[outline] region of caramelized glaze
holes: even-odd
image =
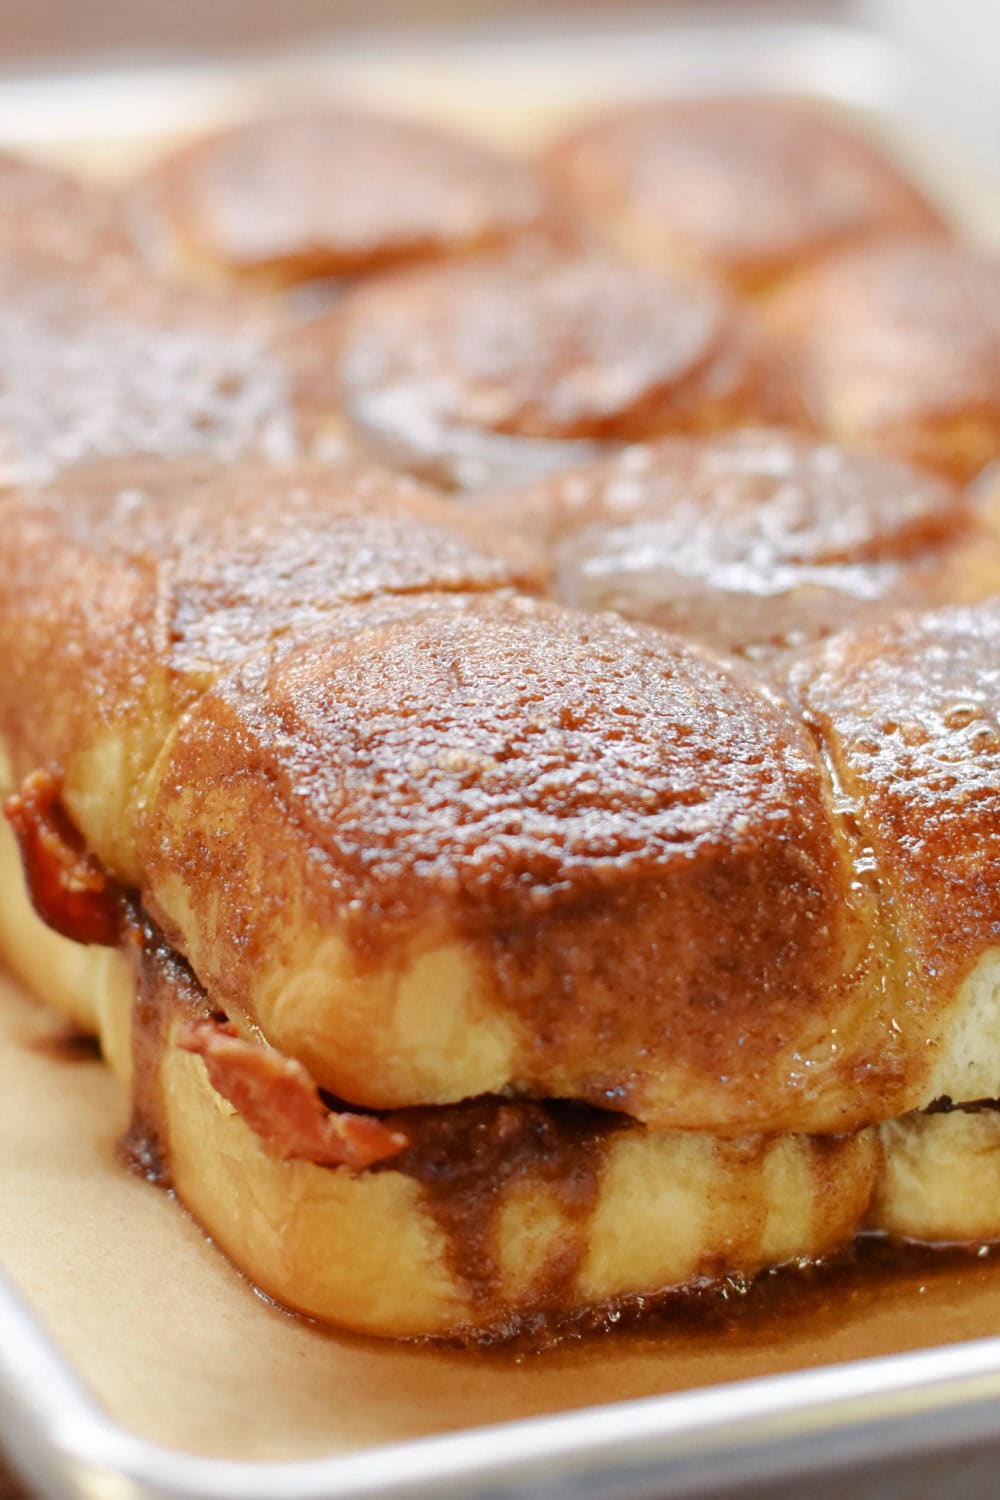
[[[667,438],[588,468],[565,472],[539,485],[488,497],[480,512],[498,526],[541,542],[553,563],[553,591],[562,602],[591,610],[608,609],[704,640],[716,649],[757,660],[800,646],[866,616],[909,604],[942,601],[949,587],[968,589],[971,583],[950,577],[949,559],[958,564],[975,551],[992,559],[981,571],[983,592],[1000,592],[1000,546],[978,522],[966,500],[950,485],[906,466],[866,457],[789,433],[760,430],[696,439]]]
[[[870,631],[846,634],[831,641],[822,653],[792,670],[791,688],[822,743],[866,836],[886,900],[908,938],[910,955],[909,1004],[919,1011],[936,1006],[986,950],[1000,946],[1000,600],[971,609],[904,615]]]
[[[611,1333],[627,1347],[647,1345],[662,1360],[711,1344],[723,1358],[727,1350],[741,1354],[752,1349],[801,1344],[810,1363],[823,1339],[851,1322],[863,1320],[889,1299],[908,1311],[910,1323],[920,1298],[929,1291],[955,1295],[997,1278],[996,1246],[975,1243],[932,1246],[897,1241],[881,1235],[863,1234],[838,1251],[814,1260],[803,1259],[773,1267],[757,1275],[708,1275],[688,1287],[624,1296],[597,1306],[550,1318],[528,1317],[477,1338],[474,1332],[453,1341],[463,1347],[477,1343],[487,1348],[500,1344],[523,1354],[569,1355],[568,1344],[584,1343],[571,1357],[604,1360],[608,1351],[599,1338]]]
[[[480,1099],[446,1107],[398,1111],[387,1120],[409,1138],[409,1147],[385,1166],[416,1179],[424,1189],[423,1201],[445,1233],[450,1269],[497,1337],[506,1325],[512,1330],[531,1317],[533,1302],[547,1323],[556,1308],[573,1306],[574,1282],[587,1245],[587,1223],[600,1191],[600,1173],[606,1143],[616,1131],[630,1127],[625,1118],[566,1101],[529,1102]],[[502,1276],[496,1260],[497,1218],[505,1198],[521,1181],[542,1182],[554,1194],[569,1227],[561,1247],[532,1281],[527,1304],[503,1317]]]
[[[412,940],[460,940],[473,957],[486,1004],[511,1012],[523,1036],[515,1076],[528,1092],[566,1095],[688,1126],[751,1128],[795,1107],[801,1084],[785,1077],[788,1048],[829,1025],[869,935],[828,810],[825,778],[807,734],[770,699],[673,638],[522,601],[482,598],[460,612],[444,607],[317,638],[272,666],[257,664],[227,678],[203,700],[175,741],[150,818],[145,848],[147,893],[160,920],[156,891],[184,890],[182,928],[167,923],[172,941],[192,953],[203,984],[227,1006],[245,1006],[260,973],[310,929],[343,931],[361,967],[392,965]],[[331,999],[329,1046],[336,1049],[337,1007]],[[375,1061],[371,1076],[353,1079],[359,1089],[379,1086]],[[214,811],[221,797],[231,807],[223,830]]]
[[[161,935],[140,909],[132,910],[129,951],[136,970],[136,987],[128,1021],[131,1049],[130,1124],[120,1144],[119,1155],[127,1167],[157,1186],[172,1188],[169,1139],[161,1069],[172,1023],[178,1016],[193,1023],[210,1018],[213,1009],[181,958],[164,943]]]
[[[142,454],[177,459],[200,453],[228,461],[245,452],[285,458],[295,451],[296,438],[284,369],[264,348],[271,323],[252,305],[202,297],[151,281],[126,263],[114,261],[85,268],[9,255],[0,259],[0,484],[43,481],[76,463]]]
[[[9,665],[0,688],[0,729],[19,778],[41,765],[60,764],[74,792],[73,760],[105,733],[140,748],[126,752],[120,776],[138,779],[182,710],[222,671],[251,654],[302,640],[340,605],[374,595],[539,586],[543,575],[527,553],[500,543],[475,519],[463,517],[404,478],[356,467],[269,469],[247,464],[226,468],[193,462],[185,465],[142,463],[101,464],[66,476],[52,487],[11,497],[2,505],[6,544],[0,564],[0,646]],[[87,807],[94,793],[82,788]]]
[[[785,99],[737,97],[660,101],[607,112],[585,123],[552,148],[544,161],[550,177],[590,217],[598,229],[624,248],[667,263],[686,262],[721,273],[742,289],[755,292],[831,248],[892,231],[936,232],[943,226],[935,210],[875,150],[840,121],[805,103]]]
[[[297,332],[282,348],[297,373],[298,401],[307,426],[320,431],[333,414],[344,414],[357,436],[393,461],[451,484],[475,483],[477,456],[486,465],[510,461],[511,440],[539,445],[538,463],[550,463],[545,444],[637,440],[662,432],[711,429],[746,421],[796,419],[800,410],[763,339],[720,290],[601,255],[555,256],[482,258],[454,267],[419,270],[360,289],[327,317]]]
[[[530,232],[551,233],[555,216],[548,192],[530,167],[504,158],[487,147],[430,125],[338,109],[247,122],[194,142],[158,164],[133,192],[133,210],[156,255],[158,238],[172,237],[191,258],[235,276],[262,275],[282,282],[373,271],[393,264],[487,247]]]

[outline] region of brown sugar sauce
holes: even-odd
[[[818,1347],[833,1334],[844,1334],[859,1320],[867,1320],[876,1309],[912,1318],[917,1298],[936,1303],[956,1289],[1000,1281],[1000,1247],[988,1245],[925,1246],[894,1241],[882,1235],[861,1235],[839,1254],[814,1262],[783,1265],[752,1278],[732,1275],[681,1290],[624,1297],[604,1307],[589,1310],[553,1328],[524,1329],[519,1347],[538,1352],[565,1342],[587,1342],[612,1328],[623,1342],[675,1352],[696,1349],[747,1353],[768,1348],[779,1358],[782,1350],[815,1343]]]
[[[537,1366],[540,1380],[557,1371],[567,1378],[566,1397],[580,1380],[581,1400],[559,1402],[560,1407],[685,1389],[916,1350],[1000,1333],[1000,1245],[926,1246],[896,1242],[879,1235],[864,1235],[838,1255],[816,1263],[781,1266],[750,1280],[734,1276],[682,1290],[626,1297],[558,1321],[540,1314],[484,1334],[378,1341],[323,1323],[283,1304],[250,1283],[255,1295],[284,1316],[311,1327],[319,1338],[388,1351],[409,1347],[429,1369],[458,1360],[472,1372],[513,1364],[524,1370]]]

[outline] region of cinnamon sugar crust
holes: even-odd
[[[127,262],[114,259],[87,266],[66,266],[55,259],[0,254],[0,485],[44,482],[74,464],[139,455],[178,460],[204,455],[228,462],[245,453],[285,460],[296,452],[297,438],[285,370],[265,346],[273,332],[272,318],[252,302],[199,295],[157,282]]]

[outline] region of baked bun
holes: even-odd
[[[992,267],[928,238],[851,251],[768,301],[775,339],[713,282],[621,257],[519,243],[546,231],[548,204],[529,176],[420,129],[333,117],[254,125],[182,152],[146,183],[172,258],[195,257],[221,278],[345,275],[410,256],[453,258],[356,287],[327,318],[292,329],[273,302],[166,290],[114,256],[0,259],[0,523],[0,771],[11,835],[0,841],[0,951],[41,996],[94,1032],[133,1100],[127,1151],[141,1171],[170,1185],[257,1286],[307,1314],[378,1334],[486,1337],[607,1320],[647,1300],[843,1250],[861,1230],[939,1243],[1000,1237],[1000,843],[1000,600],[927,612],[939,600],[978,599],[1000,582],[997,501],[988,481],[967,494],[882,456],[852,456],[790,430],[807,422],[785,362],[790,350],[818,422],[837,426],[820,396],[843,369],[868,448],[918,431],[920,459],[943,442],[956,475],[986,461],[995,390]],[[792,146],[738,254],[716,268],[753,291],[874,226],[875,213],[925,209],[878,161],[795,107],[703,104],[701,113],[800,121],[819,179],[814,193]],[[458,488],[531,474],[535,487],[457,508],[403,476],[342,459],[345,444]],[[308,189],[391,153],[400,190],[330,203]],[[910,268],[875,293],[816,292],[882,257]],[[716,190],[693,145],[674,177]],[[361,146],[328,163],[323,142],[357,129]],[[556,480],[536,477],[584,456],[602,461]],[[814,324],[840,319],[812,354]],[[722,431],[780,419],[789,430]]]
[[[807,103],[777,98],[734,97],[654,102],[601,114],[579,126],[548,150],[544,163],[549,178],[619,249],[655,264],[713,273],[742,294],[757,295],[771,291],[782,279],[834,249],[881,234],[896,232],[927,233],[943,229],[935,209],[878,152],[842,121]]]
[[[869,244],[834,258],[790,286],[771,308],[774,323],[784,336],[803,396],[818,426],[841,442],[920,464],[965,482],[1000,455],[1000,262],[938,240],[904,238]]]
[[[198,454],[227,461],[247,452],[284,458],[294,451],[296,440],[284,369],[265,347],[274,330],[270,317],[254,304],[233,298],[215,298],[159,284],[126,262],[114,260],[74,267],[52,259],[0,254],[0,488],[17,483],[40,482],[76,463],[141,454],[176,459]]]
[[[627,449],[613,458],[482,500],[476,511],[510,535],[521,535],[542,547],[552,563],[552,592],[564,603],[590,610],[610,610],[703,640],[718,651],[768,663],[842,628],[899,607],[968,602],[1000,592],[1000,527],[948,482],[905,465],[861,455],[793,433],[759,429],[693,439],[671,438]]]
[[[602,254],[492,257],[414,271],[360,288],[331,313],[298,331],[281,348],[295,370],[302,419],[314,442],[347,434],[382,458],[445,486],[470,488],[585,461],[609,446],[675,431],[700,432],[752,422],[793,421],[801,414],[777,358],[748,316],[714,288]]]
[[[187,712],[173,713],[130,822],[139,891],[117,895],[104,975],[91,967],[93,1024],[134,1098],[129,1148],[143,1170],[171,1183],[221,1246],[265,1291],[313,1315],[383,1334],[490,1336],[616,1314],[624,1303],[837,1250],[861,1228],[938,1241],[1000,1235],[967,1158],[1000,1139],[989,1110],[976,1126],[952,1107],[1000,1097],[997,807],[1000,761],[995,686],[1000,604],[895,619],[831,639],[788,674],[789,706],[674,636],[497,592],[496,556],[446,562],[457,593],[419,593],[411,543],[398,551],[395,594],[367,584],[351,598],[296,597],[284,625],[245,629],[282,585],[280,516],[306,501],[206,503],[193,486],[176,513],[220,517],[214,543],[185,522],[155,586],[174,661],[111,624],[131,691],[118,700],[113,676],[77,682],[96,722],[126,723],[129,704],[189,693]],[[99,917],[106,876],[90,826],[61,791],[33,825],[37,775],[9,805],[35,891],[47,892],[44,854],[63,859],[65,908]],[[101,618],[38,563],[47,542],[33,544],[39,622],[10,636],[13,657],[54,617],[78,622],[77,673],[102,660]],[[48,705],[55,747],[64,705],[57,677],[19,687]],[[76,522],[92,547],[106,515],[81,489]],[[157,502],[133,493],[137,549]],[[129,599],[125,576],[96,563],[108,594]],[[46,509],[39,497],[9,497],[5,515]],[[287,570],[304,596],[302,565],[289,553]],[[139,966],[134,1002],[126,964]]]
[[[823,748],[845,805],[850,807],[862,852],[859,879],[877,884],[893,923],[900,962],[905,963],[905,997],[893,1020],[903,1043],[914,1026],[926,1036],[922,1103],[946,1096],[958,1102],[1000,1098],[1000,708],[996,669],[1000,656],[1000,600],[971,608],[895,618],[872,630],[835,637],[817,657],[794,666],[789,686]]]
[[[142,900],[223,1011],[305,1063],[332,1093],[373,1108],[436,1104],[503,1090],[580,1100],[630,1113],[660,1127],[744,1130],[847,1128],[871,1110],[877,1067],[867,1088],[838,1077],[872,1021],[861,991],[880,984],[869,892],[855,896],[851,851],[838,829],[824,772],[808,734],[765,694],[674,638],[524,600],[481,597],[463,610],[413,601],[410,615],[328,631],[271,664],[255,661],[219,682],[184,720],[160,766],[144,822]],[[843,1040],[830,1050],[831,1024]]]
[[[550,237],[560,228],[550,195],[534,169],[436,126],[344,109],[326,109],[282,117],[253,120],[194,141],[157,164],[133,189],[132,210],[139,238],[154,259],[189,270],[281,286],[319,277],[354,276],[424,259],[462,255],[535,235]]]
[[[60,800],[89,847],[116,878],[131,886],[140,883],[134,832],[158,758],[179,718],[218,676],[247,657],[263,658],[301,640],[342,607],[358,600],[439,590],[466,594],[507,587],[537,588],[543,576],[531,559],[401,476],[355,466],[335,468],[140,464],[122,463],[77,471],[50,487],[10,495],[0,509],[7,541],[0,562],[0,647],[7,665],[0,683],[0,729],[14,786],[38,768],[57,767]]]
[[[837,1254],[860,1228],[935,1244],[999,1240],[1000,1111],[983,1108],[912,1114],[854,1135],[725,1137],[693,1132],[652,1131],[627,1118],[568,1103],[481,1099],[433,1110],[405,1110],[384,1118],[384,1127],[407,1142],[368,1168],[330,1167],[295,1154],[295,1137],[273,1130],[281,1115],[259,1097],[243,1112],[234,1106],[245,1052],[214,1078],[183,1030],[212,1017],[212,1007],[184,964],[161,943],[147,940],[138,955],[64,944],[87,967],[92,1009],[80,1022],[100,1034],[103,1053],[134,1100],[127,1150],[138,1168],[173,1188],[230,1258],[267,1294],[316,1318],[386,1336],[445,1335],[476,1340],[616,1325],[622,1316],[721,1281],[744,1282],[762,1269]],[[30,940],[55,937],[28,910],[24,929]]]

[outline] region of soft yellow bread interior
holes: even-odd
[[[870,1210],[870,1224],[889,1235],[919,1242],[965,1244],[995,1242],[1000,1236],[1000,1107],[907,1116],[881,1126],[884,1164]]]

